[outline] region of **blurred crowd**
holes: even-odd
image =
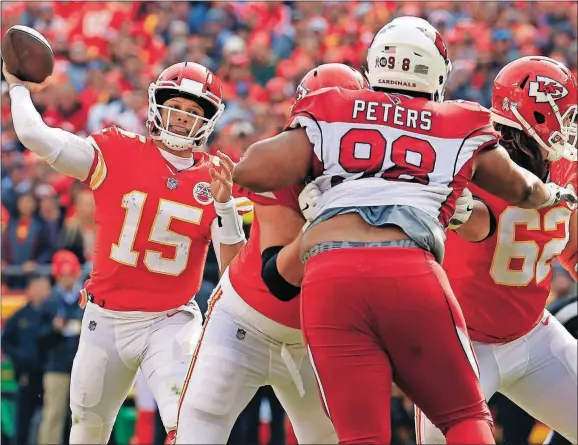
[[[206,150],[219,148],[237,159],[253,141],[278,133],[286,121],[296,85],[306,72],[320,63],[344,62],[361,69],[365,61],[367,47],[374,33],[395,16],[412,15],[424,17],[440,30],[448,45],[454,68],[445,97],[473,100],[489,106],[493,78],[506,63],[520,56],[532,54],[547,55],[559,60],[576,72],[578,68],[577,28],[578,10],[576,2],[365,2],[361,1],[289,2],[3,2],[2,7],[2,33],[13,24],[29,25],[43,33],[52,44],[56,57],[55,71],[49,88],[35,95],[34,100],[47,123],[85,136],[110,125],[117,125],[128,131],[144,133],[148,102],[148,86],[166,66],[185,60],[199,62],[214,71],[223,80],[226,109]],[[57,249],[69,249],[89,268],[94,240],[93,203],[90,194],[82,184],[57,174],[30,152],[26,152],[15,136],[9,114],[10,100],[3,83],[1,116],[2,196],[2,250],[3,284],[12,289],[22,289],[27,282],[20,274],[42,270]]]
[[[523,55],[546,55],[562,62],[578,75],[578,2],[431,2],[355,1],[292,2],[59,2],[2,2],[2,34],[15,23],[30,26],[44,34],[53,46],[56,58],[55,71],[48,88],[32,97],[46,123],[84,136],[115,124],[128,131],[145,134],[149,85],[166,66],[185,60],[201,63],[215,72],[223,81],[226,109],[205,151],[223,150],[237,160],[252,142],[280,132],[287,118],[296,86],[304,74],[319,63],[343,62],[362,69],[367,48],[375,32],[397,15],[415,15],[427,19],[441,32],[447,43],[454,68],[445,98],[475,100],[486,106],[490,105],[492,82],[498,71],[507,63]],[[33,327],[40,316],[45,330],[42,339],[64,357],[74,349],[75,330],[61,321],[78,286],[90,270],[95,236],[94,201],[91,192],[85,185],[57,173],[19,143],[13,130],[6,84],[2,82],[1,120],[2,290],[25,291],[32,311],[23,315]],[[37,356],[21,357],[13,349],[15,367],[26,365],[44,387],[46,417],[60,419],[51,430],[62,431],[67,394],[63,394],[72,361],[62,360],[56,370],[48,356],[41,366]],[[396,426],[393,443],[407,443],[412,440],[413,423],[407,399],[398,394],[392,403]],[[573,285],[566,273],[554,267],[553,295],[562,297],[573,292]],[[209,292],[217,281],[216,263],[210,259],[201,297]],[[47,286],[41,275],[52,276],[53,287]],[[70,314],[71,319],[79,319],[80,313]],[[38,397],[28,402],[39,405]]]

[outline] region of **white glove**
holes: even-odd
[[[578,201],[578,199],[573,189],[562,187],[556,184],[551,182],[546,184],[550,190],[550,198],[543,204],[538,208],[550,207],[556,205],[562,201],[566,201],[569,205],[573,205],[575,206]]]
[[[464,188],[459,198],[457,199],[456,204],[455,212],[450,221],[448,228],[454,230],[460,227],[468,221],[470,217],[474,207],[473,201],[473,197],[468,188]]]
[[[311,222],[316,215],[316,208],[318,200],[321,197],[322,193],[321,191],[313,181],[306,186],[300,194],[298,198],[300,209],[303,215],[307,222]]]

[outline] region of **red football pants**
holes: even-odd
[[[302,320],[304,333],[318,381],[321,398],[342,444],[385,444],[390,442],[390,394],[393,380],[445,434],[462,443],[493,443],[491,432],[491,417],[476,375],[477,367],[461,311],[444,273],[431,254],[417,248],[371,247],[338,249],[318,254],[307,261],[302,289]],[[448,430],[455,426],[457,434],[449,434]]]

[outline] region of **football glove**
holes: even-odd
[[[568,203],[572,205],[577,205],[578,199],[575,193],[572,189],[563,187],[551,182],[546,184],[550,191],[550,198],[543,204],[538,208],[550,207],[556,205],[562,201],[566,201]]]
[[[459,198],[457,199],[455,212],[450,221],[448,228],[452,230],[455,230],[460,227],[468,221],[470,217],[474,207],[473,201],[473,197],[470,191],[466,188],[464,188]]]
[[[314,218],[316,214],[316,209],[317,203],[322,194],[321,190],[317,186],[314,182],[310,182],[303,190],[300,194],[298,198],[299,206],[304,218],[307,222],[311,222]]]

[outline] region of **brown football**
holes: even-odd
[[[22,25],[15,25],[7,30],[2,40],[1,50],[3,59],[9,72],[24,81],[28,81],[36,83],[40,83],[52,74],[54,66],[54,55],[51,47],[49,43],[40,33],[33,29]]]

